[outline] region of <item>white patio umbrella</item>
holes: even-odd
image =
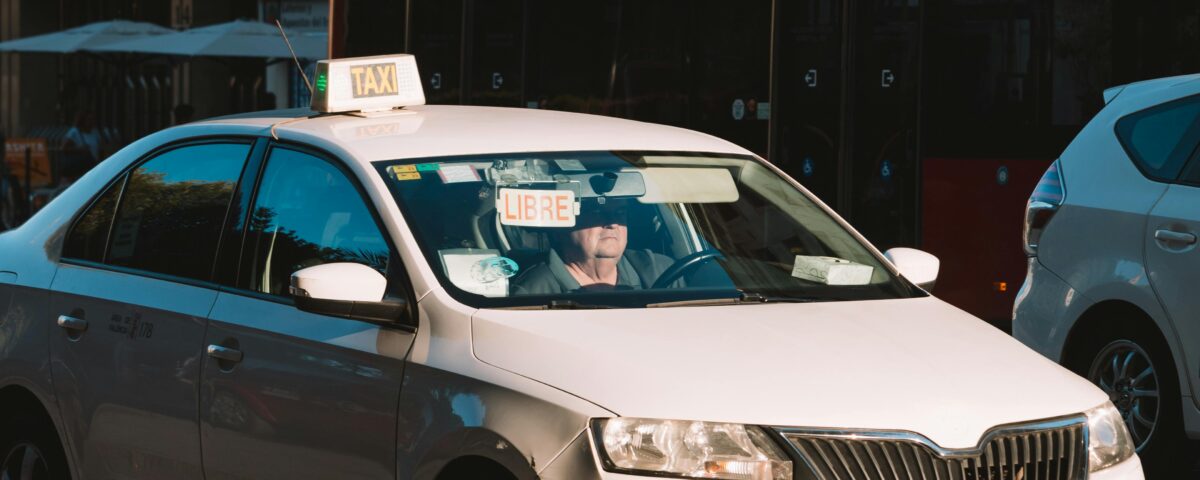
[[[249,57],[270,58],[290,58],[291,54],[277,27],[263,22],[242,20],[235,21],[186,30],[152,38],[145,38],[102,45],[87,49],[96,52],[126,52],[183,56]],[[308,59],[324,59],[327,54],[327,33],[301,33],[289,32],[289,39],[298,57]]]
[[[122,20],[112,20],[93,23],[57,32],[0,42],[0,51],[60,53],[70,53],[82,50],[86,47],[92,47],[135,39],[155,37],[174,32],[173,30],[151,23]]]

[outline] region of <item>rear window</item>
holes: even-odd
[[[1166,182],[1175,181],[1200,139],[1200,96],[1194,96],[1171,102],[1128,115],[1117,122],[1116,132],[1121,143],[1137,166],[1148,178]]]

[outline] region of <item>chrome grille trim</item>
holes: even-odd
[[[823,480],[1085,480],[1087,476],[1087,419],[1082,414],[1034,422],[999,426],[987,431],[975,447],[963,449],[945,449],[928,438],[914,432],[841,429],[774,428],[786,441],[791,450],[801,461],[797,468],[797,478]]]

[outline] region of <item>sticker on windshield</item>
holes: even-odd
[[[447,276],[455,286],[469,292],[490,297],[503,297],[508,295],[508,279],[517,272],[517,266],[514,261],[499,256],[498,250],[460,248],[439,250],[439,255]]]
[[[469,182],[478,182],[483,180],[474,167],[470,164],[458,165],[452,165],[448,164],[440,167],[437,172],[443,183],[447,184]]]
[[[538,227],[574,227],[576,220],[575,192],[571,190],[532,190],[508,188],[500,188],[496,201],[496,208],[502,225]]]
[[[828,285],[869,285],[873,272],[873,267],[856,263],[840,258],[824,256],[812,256],[796,255],[792,275],[797,278]]]
[[[585,171],[587,170],[582,161],[575,159],[555,159],[554,162],[562,171]]]
[[[389,171],[395,179],[400,181],[411,180],[418,180],[422,177],[414,165],[397,165],[389,167]]]
[[[473,280],[483,283],[490,283],[515,276],[519,269],[518,264],[510,258],[497,256],[493,257],[485,258],[476,262],[471,268],[470,274]]]
[[[420,172],[436,171],[439,170],[439,164],[435,163],[423,163],[416,165],[416,170]]]

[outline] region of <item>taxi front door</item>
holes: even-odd
[[[232,236],[245,239],[241,249],[236,286],[220,292],[209,318],[200,388],[200,429],[206,479],[392,479],[396,477],[397,412],[405,358],[413,340],[413,332],[403,326],[383,325],[305,312],[295,307],[289,295],[290,275],[299,269],[332,262],[357,262],[387,273],[389,279],[404,278],[392,249],[353,179],[334,162],[314,152],[273,145],[268,156],[245,221],[246,231]]]

